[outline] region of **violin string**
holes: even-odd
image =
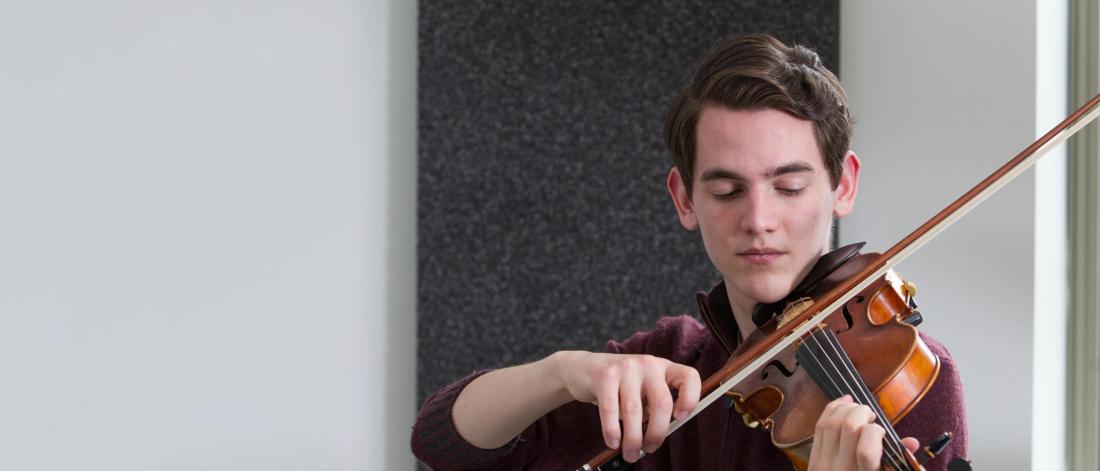
[[[858,396],[850,385],[841,386],[841,383],[847,383],[833,367],[834,372],[830,375],[830,368],[826,367],[821,357],[826,356],[826,352],[822,349],[819,341],[813,338],[813,343],[804,342],[802,347],[796,353],[796,357],[806,366],[806,370],[811,376],[822,388],[832,400],[846,393],[850,393],[855,400]],[[895,451],[887,445],[884,449],[884,461],[895,469],[904,471],[906,462],[898,457]]]
[[[896,432],[885,417],[885,414],[869,389],[859,376],[842,347],[838,343],[835,335],[830,331],[820,331],[819,335],[825,338],[825,343],[831,348],[827,351],[820,344],[820,337],[815,336],[814,340],[830,360],[831,365],[841,377],[843,382],[850,387],[855,401],[870,407],[878,420],[879,424],[886,432],[884,439],[885,444],[884,453],[888,453],[892,458],[903,464],[896,469],[909,469],[907,460],[904,459],[904,448]],[[836,366],[838,364],[843,365],[843,370]]]
[[[810,373],[816,383],[822,387],[829,399],[834,399],[849,393],[854,399],[858,395],[848,387],[840,385],[837,382],[843,382],[843,379],[838,379],[837,374],[829,375],[828,370],[821,358],[824,352],[814,353],[807,351],[809,358],[801,357],[800,361],[807,366],[806,371]],[[883,460],[889,464],[896,470],[904,470],[904,461],[900,459],[894,451],[889,448],[883,448]]]
[[[903,457],[906,452],[904,446],[901,442],[901,438],[887,418],[885,413],[876,399],[860,376],[848,357],[834,334],[830,331],[826,338],[832,346],[833,350],[838,352],[838,358],[840,358],[847,372],[859,386],[866,400],[865,404],[871,407],[879,419],[881,425],[885,430],[890,443],[898,452]]]
[[[828,379],[838,390],[834,391],[835,397],[839,397],[841,392],[849,393],[857,403],[868,405],[869,400],[877,406],[877,401],[870,400],[870,394],[863,383],[855,378],[845,377],[837,364],[844,364],[843,350],[837,350],[829,340],[829,335],[823,331],[819,330],[810,336],[815,346],[813,359],[820,367],[823,373],[827,375],[831,373],[835,377]],[[883,451],[884,457],[893,468],[899,470],[905,470],[910,469],[907,461],[903,459],[900,442],[894,441],[896,434],[892,437],[888,434],[884,438],[885,446]],[[826,337],[825,343],[830,344],[833,354],[824,348],[818,335],[822,335]],[[881,424],[884,420],[881,409],[877,411],[872,407],[873,411]],[[824,356],[828,361],[831,367],[826,367],[819,357]],[[844,368],[851,372],[846,364]],[[891,426],[883,429],[892,430]],[[838,386],[843,383],[843,387]]]
[[[834,351],[838,352],[838,355],[848,374],[857,382],[867,399],[867,403],[873,410],[882,422],[885,429],[900,446],[901,440],[896,431],[890,424],[886,418],[885,414],[880,405],[858,373],[838,341],[835,335],[825,335],[827,339]]]
[[[886,432],[884,439],[889,447],[894,451],[904,465],[904,469],[910,469],[908,462],[904,457],[907,453],[901,439],[884,412],[876,398],[857,371],[833,332],[829,331],[826,337],[834,351],[838,352],[837,356],[841,359],[845,369],[863,393],[864,403],[872,408],[878,418],[880,424]]]
[[[827,369],[818,357],[814,359],[822,366],[824,371],[835,374],[839,381],[831,380],[835,383],[842,383],[846,391],[850,394],[856,402],[869,406],[886,433],[884,437],[884,454],[891,462],[895,469],[909,469],[907,461],[903,459],[904,449],[896,432],[886,419],[884,413],[865,384],[858,375],[844,351],[830,331],[819,329],[809,336],[816,346],[815,350],[820,351],[830,364]],[[825,337],[824,342],[830,348],[826,349],[822,344],[822,340],[819,336]]]
[[[834,362],[830,359],[830,363],[834,363],[831,375],[830,370],[821,359],[822,356],[828,357],[817,338],[812,338],[816,333],[810,335],[813,343],[804,342],[803,348],[796,353],[802,363],[807,366],[807,371],[811,376],[826,392],[830,399],[834,399],[846,393],[851,394],[854,400],[858,400],[858,395],[847,381],[836,370]],[[884,449],[884,460],[896,470],[906,470],[906,462],[896,454],[896,450],[892,449],[887,445]]]

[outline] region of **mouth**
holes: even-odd
[[[738,253],[737,255],[754,264],[767,264],[776,260],[786,253],[774,248],[765,247],[763,248],[754,248]]]

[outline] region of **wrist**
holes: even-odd
[[[571,374],[575,372],[578,356],[587,353],[582,351],[559,351],[550,355],[542,360],[545,377],[551,378],[551,385],[554,395],[555,403],[560,406],[577,399],[573,395],[570,388],[571,380],[570,381]]]

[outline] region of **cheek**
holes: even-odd
[[[816,244],[821,240],[827,240],[832,220],[832,209],[831,202],[823,199],[818,199],[809,204],[798,205],[789,212],[792,217],[788,219],[790,233],[794,236],[807,239],[807,244]]]
[[[704,205],[696,205],[695,210],[701,229],[705,232],[715,232],[717,228],[720,228],[733,222],[736,215],[732,209],[732,205],[702,204]]]
[[[713,256],[720,256],[732,250],[731,246],[739,235],[737,213],[731,206],[724,206],[713,205],[705,207],[697,207],[696,211],[698,218],[700,232],[707,252]]]
[[[724,227],[724,220],[719,214],[705,213],[698,213],[699,232],[704,242],[709,248],[714,244],[718,243],[722,239],[722,235],[728,230]]]

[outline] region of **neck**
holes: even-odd
[[[741,338],[744,339],[753,333],[757,328],[752,319],[752,315],[757,303],[751,301],[743,302],[732,297],[727,289],[728,301],[733,313],[734,318],[740,333]]]

